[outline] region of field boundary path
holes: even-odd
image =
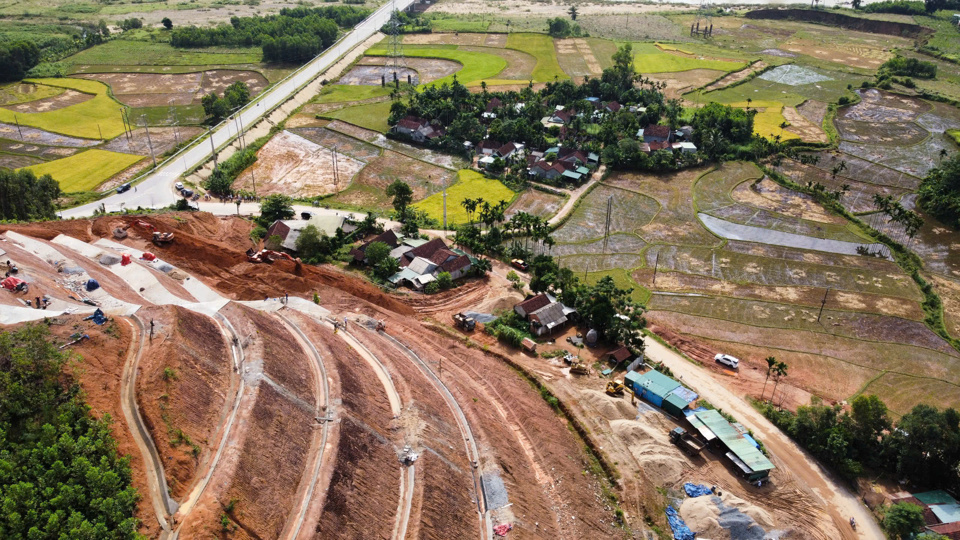
[[[844,255],[859,255],[857,248],[866,247],[872,251],[879,250],[883,244],[865,242],[861,243],[816,238],[809,236],[730,222],[704,213],[699,213],[698,217],[706,228],[712,233],[728,240],[735,240],[826,252]]]
[[[797,477],[798,481],[824,502],[826,513],[844,540],[876,539],[885,537],[870,511],[847,489],[835,480],[820,465],[792,440],[742,398],[719,383],[710,372],[695,365],[655,340],[646,339],[646,355],[654,361],[661,362],[716,407],[721,408],[752,427],[781,467],[786,466],[787,472]],[[850,517],[856,518],[858,525],[857,530],[852,530],[848,522]]]
[[[237,121],[230,117],[222,122],[206,137],[197,140],[189,146],[170,157],[158,168],[137,185],[136,191],[112,195],[99,201],[63,211],[62,218],[75,218],[91,216],[102,204],[108,211],[119,210],[121,205],[131,208],[141,207],[148,208],[164,207],[174,203],[178,197],[169,186],[184,173],[204,163],[213,156],[216,149],[227,144],[240,134],[243,126],[253,126],[268,114],[299,92],[301,88],[313,81],[356,47],[376,34],[389,19],[393,9],[406,10],[415,0],[396,0],[383,5],[342,37],[335,44],[280,82],[258,96],[239,112]]]

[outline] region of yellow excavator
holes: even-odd
[[[606,394],[615,397],[623,396],[625,389],[624,384],[620,381],[612,380],[607,382],[606,388],[605,390]]]

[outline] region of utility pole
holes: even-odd
[[[339,181],[338,158],[338,145],[333,145],[332,147],[333,169],[334,173],[335,193],[339,194]]]
[[[253,190],[254,197],[256,197],[256,186],[255,177],[253,169],[253,167],[251,167],[250,171],[252,180]]]
[[[446,233],[447,227],[447,193],[445,187],[442,192],[443,200],[443,228]]]
[[[659,259],[660,252],[658,248],[655,261],[655,266],[653,278],[653,287],[655,287],[657,274]]]
[[[824,307],[827,300],[827,296],[830,291],[830,288],[827,288],[824,295],[818,315],[817,322],[819,323],[821,318]]]
[[[208,133],[210,137],[210,140],[212,151],[214,162],[214,170],[218,166],[217,161],[217,156],[215,144],[214,144],[212,128],[208,126]]]
[[[98,131],[100,140],[104,140],[102,134],[102,132],[101,127],[99,123],[97,123]]]
[[[19,124],[17,115],[15,113],[15,122],[22,142],[24,140],[23,137],[21,128]]]
[[[141,116],[141,122],[143,123],[146,133],[149,148],[153,162],[154,169],[157,165],[155,155],[152,146],[152,142],[150,137],[149,130],[145,117],[146,116]]]

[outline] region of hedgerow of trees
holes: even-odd
[[[18,170],[0,169],[0,219],[24,221],[56,218],[55,200],[61,196],[60,184],[49,175],[37,178],[34,173],[28,170]]]
[[[369,11],[350,6],[327,6],[316,8],[299,7],[282,9],[279,15],[246,17],[232,17],[229,24],[222,24],[213,28],[203,28],[195,26],[181,26],[171,31],[171,44],[176,47],[206,47],[215,46],[246,47],[261,46],[264,62],[302,63],[312,58],[335,42],[340,28],[352,27],[365,18]]]
[[[887,74],[897,76],[905,76],[926,79],[932,79],[936,77],[937,71],[937,66],[932,62],[924,61],[914,58],[910,58],[895,56],[881,65],[878,71],[879,74]]]
[[[816,457],[848,478],[854,478],[863,474],[865,469],[885,473],[896,479],[906,479],[917,485],[954,491],[960,487],[960,413],[951,408],[943,410],[927,405],[917,405],[894,424],[884,403],[875,395],[860,395],[851,402],[851,411],[845,411],[841,405],[826,405],[815,398],[809,406],[800,406],[795,414],[766,404],[759,405],[766,416]]]
[[[213,123],[216,123],[229,115],[234,110],[247,104],[250,100],[250,92],[248,86],[243,81],[237,81],[228,86],[221,97],[212,92],[202,97],[201,101],[204,111],[211,119]]]
[[[49,332],[44,325],[30,325],[16,331],[0,333],[0,506],[0,538],[78,538],[137,539],[138,520],[133,516],[139,495],[131,485],[131,473],[128,458],[118,456],[116,443],[110,434],[110,419],[94,420],[77,383],[61,370],[69,359],[51,342]]]
[[[954,228],[960,228],[960,155],[956,155],[930,171],[920,184],[918,191],[920,206],[935,217]]]
[[[33,41],[18,41],[11,43],[0,43],[0,81],[17,81],[23,78],[30,69],[37,65],[40,61],[41,55],[39,47]]]

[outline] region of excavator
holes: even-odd
[[[118,239],[122,239],[126,238],[128,234],[127,231],[130,227],[136,225],[152,232],[152,240],[155,245],[159,246],[170,243],[174,240],[174,233],[172,232],[162,233],[156,229],[156,227],[151,224],[141,220],[135,220],[122,227],[115,228],[113,232],[113,236]]]
[[[286,259],[296,263],[299,267],[302,261],[298,258],[294,258],[290,255],[286,253],[265,249],[258,251],[251,248],[246,251],[248,262],[255,263],[266,263],[271,264],[276,261],[282,259]]]
[[[605,391],[607,395],[614,397],[619,397],[624,395],[625,388],[622,381],[612,380],[607,382]]]

